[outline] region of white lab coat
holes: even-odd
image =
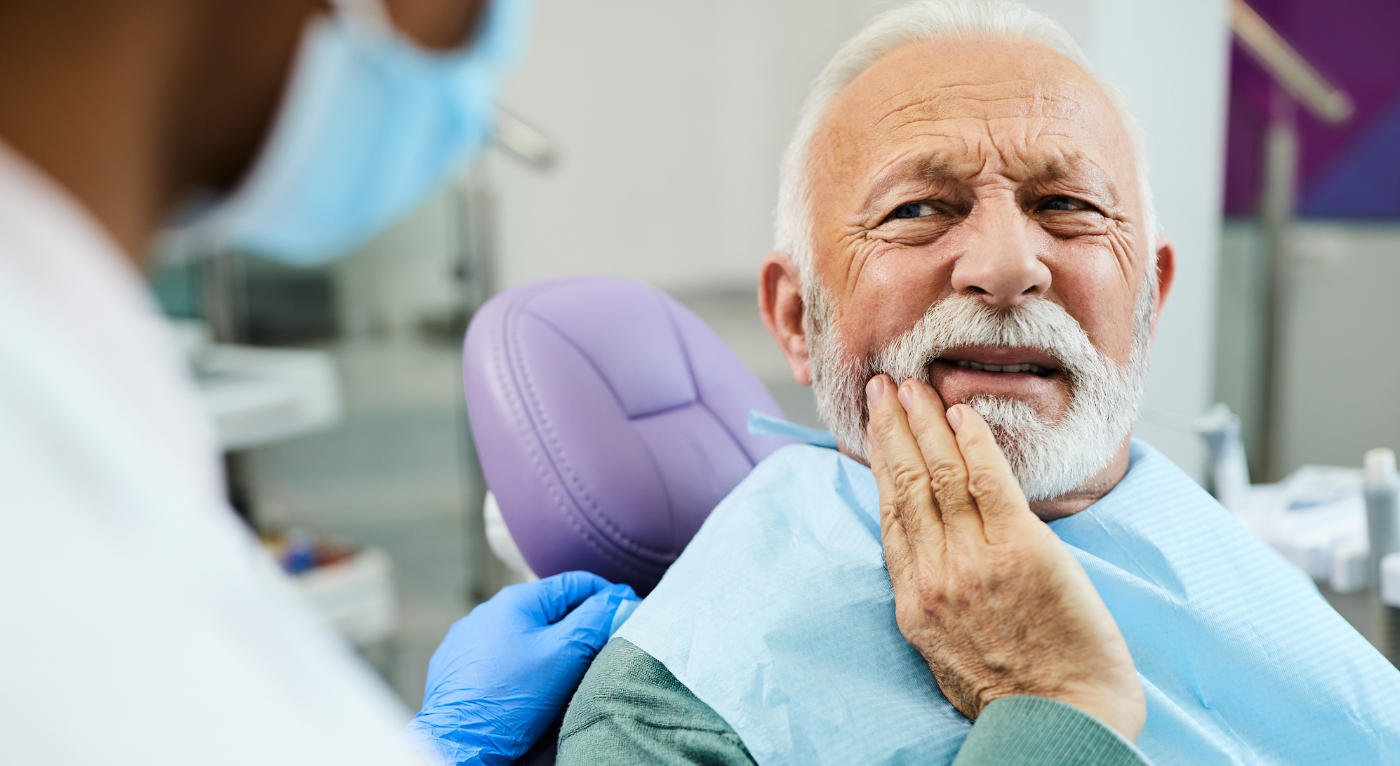
[[[383,684],[302,602],[223,501],[218,449],[172,339],[135,267],[78,202],[0,141],[0,764],[241,764],[421,764],[397,740],[408,715]]]

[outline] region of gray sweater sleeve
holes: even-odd
[[[662,663],[623,639],[612,639],[597,656],[570,704],[560,732],[557,766],[608,764],[619,766],[702,764],[717,766],[748,766],[755,762],[733,729],[671,674]],[[1068,705],[1044,698],[1012,697],[989,704],[973,728],[953,766],[1031,766],[1141,766],[1148,763],[1130,746],[1097,720]]]
[[[954,762],[955,766],[1151,766],[1138,750],[1098,720],[1070,705],[1046,698],[1026,696],[1013,696],[994,701],[985,708],[971,730]]]
[[[570,703],[561,728],[556,766],[679,766],[683,764],[704,764],[716,766],[751,766],[754,761],[732,728],[672,675],[661,662],[629,642],[615,637],[603,648],[590,667]]]

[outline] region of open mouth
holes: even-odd
[[[985,364],[969,360],[957,360],[953,362],[959,368],[998,373],[1018,373],[1029,374],[1044,377],[1051,375],[1054,371],[1033,363],[1017,363],[1001,365],[991,364]]]
[[[946,406],[974,401],[981,396],[1029,403],[1046,416],[1061,411],[1072,389],[1068,375],[1057,359],[1046,352],[1035,348],[977,347],[970,346],[948,349],[928,364],[926,371],[928,382],[936,389]]]
[[[946,368],[1004,375],[1027,375],[1042,378],[1049,378],[1061,372],[1060,365],[1054,357],[1042,350],[1031,348],[962,347],[947,350],[934,361],[935,365],[942,366]]]

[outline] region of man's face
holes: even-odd
[[[881,373],[901,342],[920,355],[919,339],[929,337],[928,316],[940,329],[978,314],[993,324],[1014,316],[1033,318],[1039,329],[1083,338],[1081,359],[1095,356],[1105,382],[1122,368],[1121,385],[1132,389],[1135,339],[1141,368],[1145,366],[1145,342],[1171,276],[1171,250],[1165,244],[1162,283],[1153,291],[1149,242],[1130,140],[1109,99],[1087,73],[1065,57],[1038,43],[976,37],[910,43],[891,52],[847,86],[832,104],[811,148],[813,275],[825,296],[825,328],[807,316],[808,331],[822,330],[827,355],[854,371]],[[1011,334],[1013,345],[987,341],[938,346],[932,357],[916,356],[919,375],[934,385],[947,405],[966,402],[987,414],[988,402],[1015,403],[1022,418],[1054,424],[1073,414],[1077,374],[1031,333]],[[813,359],[789,353],[799,380],[811,376]],[[1125,448],[1126,431],[1116,436],[1109,455]],[[985,327],[964,337],[989,338],[997,333]],[[1124,406],[1136,411],[1136,391]],[[807,303],[817,294],[807,285]]]

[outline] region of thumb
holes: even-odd
[[[636,602],[637,598],[631,588],[625,585],[614,585],[595,594],[586,600],[555,626],[565,633],[582,656],[589,657],[597,653],[610,638],[612,625],[621,605],[625,602]]]

